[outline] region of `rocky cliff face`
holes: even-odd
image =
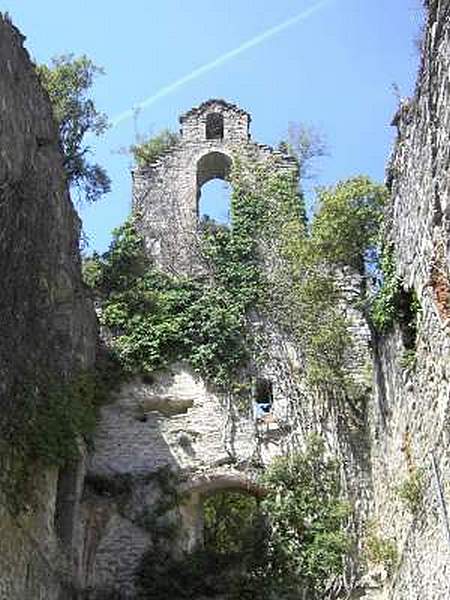
[[[397,600],[417,598],[442,599],[450,597],[450,535],[448,519],[450,463],[449,456],[450,432],[450,351],[449,322],[450,310],[449,249],[450,147],[448,140],[450,129],[450,101],[449,82],[450,60],[450,3],[446,1],[430,1],[422,59],[415,93],[412,99],[402,104],[394,122],[398,129],[398,136],[388,170],[391,199],[388,209],[386,243],[391,245],[397,274],[401,279],[405,299],[414,290],[421,304],[415,348],[408,348],[401,321],[397,321],[395,331],[375,341],[376,400],[372,413],[372,471],[374,490],[375,518],[385,536],[395,540],[399,553],[399,565],[387,587],[386,597]],[[403,500],[405,485],[420,479],[416,511]]]
[[[6,427],[5,422],[29,386],[35,386],[44,373],[68,375],[77,369],[91,365],[94,359],[96,339],[95,316],[82,286],[78,245],[80,222],[70,200],[65,178],[57,128],[52,116],[49,100],[39,85],[33,65],[23,47],[23,36],[6,20],[0,16],[0,86],[1,108],[0,139],[0,276],[2,283],[0,298],[0,424]],[[57,471],[36,468],[33,484],[37,503],[33,510],[25,510],[18,516],[12,516],[5,505],[3,493],[0,489],[0,597],[15,600],[53,599],[59,597],[62,576],[59,567],[67,568],[66,579],[70,581],[70,561],[56,560],[61,553],[60,542],[55,532],[54,516],[59,487]],[[4,450],[2,445],[1,470],[6,469]]]

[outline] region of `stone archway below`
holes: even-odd
[[[183,550],[190,552],[203,543],[203,532],[204,528],[203,515],[203,502],[206,497],[219,492],[238,492],[259,498],[265,497],[265,489],[253,479],[241,473],[213,473],[199,475],[195,477],[183,486],[180,491],[186,499],[182,504],[180,508],[184,531]]]

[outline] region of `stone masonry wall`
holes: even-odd
[[[163,372],[156,374],[151,382],[138,379],[123,385],[110,404],[102,408],[100,422],[95,438],[95,447],[88,464],[85,499],[83,505],[85,532],[83,567],[85,590],[91,590],[90,600],[106,594],[120,593],[123,599],[134,598],[134,583],[135,571],[145,551],[154,547],[159,529],[169,522],[176,522],[176,540],[171,540],[169,546],[173,553],[192,549],[201,538],[202,530],[201,502],[203,497],[215,489],[251,489],[254,484],[252,474],[260,463],[261,451],[268,453],[275,440],[265,428],[258,434],[252,413],[248,409],[241,413],[214,394],[184,364],[177,364]],[[169,488],[161,481],[173,473],[173,488],[186,496],[180,508],[172,508]]]
[[[450,285],[449,281],[450,245],[450,1],[429,1],[422,60],[414,98],[402,104],[394,120],[398,130],[398,137],[388,171],[388,184],[391,189],[391,202],[388,208],[387,242],[393,245],[397,273],[402,279],[405,290],[415,290],[421,305],[414,367],[408,362],[399,323],[394,332],[379,339],[375,346],[377,399],[372,408],[372,467],[375,503],[375,518],[385,537],[395,540],[400,555],[399,564],[391,581],[386,584],[383,597],[398,600],[443,600],[450,597],[450,533],[447,515],[450,504],[450,329]],[[398,487],[409,478],[414,469],[424,469],[424,497],[416,515],[412,514],[399,498]]]
[[[23,46],[23,36],[0,14],[0,276],[2,283],[0,302],[0,424],[4,426],[4,418],[14,407],[15,393],[25,384],[32,385],[41,372],[71,373],[74,369],[91,365],[94,359],[96,340],[96,325],[95,316],[82,287],[78,246],[80,222],[70,200],[64,173],[57,128],[52,116],[48,98],[39,85],[34,68]],[[58,475],[57,471],[37,469],[33,486],[38,500],[36,508],[15,516],[9,513],[0,489],[0,598],[6,600],[62,600],[68,598],[63,581],[71,582],[70,561],[57,559],[64,554],[55,533],[54,520]],[[0,459],[0,468],[4,469],[4,455]]]
[[[138,168],[133,174],[133,213],[137,220],[138,227],[144,239],[148,253],[161,267],[170,272],[189,274],[199,269],[196,257],[198,225],[198,202],[203,184],[214,178],[227,179],[233,159],[238,154],[264,161],[270,156],[277,156],[280,169],[297,169],[295,161],[290,157],[268,147],[251,141],[249,131],[250,116],[243,110],[222,100],[210,100],[179,118],[182,125],[180,143],[149,166]],[[223,137],[207,139],[206,119],[212,114],[220,115],[223,119]]]
[[[203,530],[202,501],[208,495],[218,490],[237,489],[258,496],[255,474],[276,456],[302,449],[309,435],[319,432],[327,439],[329,451],[340,459],[346,492],[356,506],[354,531],[359,532],[369,507],[370,493],[366,416],[360,406],[349,409],[345,399],[315,397],[302,378],[302,354],[285,331],[280,331],[278,326],[255,315],[253,335],[259,360],[249,365],[248,381],[262,378],[272,384],[273,404],[270,413],[261,417],[250,393],[245,408],[240,410],[232,397],[219,397],[183,364],[172,365],[167,371],[155,375],[152,381],[138,379],[124,385],[108,406],[103,407],[95,439],[95,448],[89,459],[83,508],[84,546],[82,553],[82,583],[90,600],[118,594],[124,599],[133,599],[135,573],[144,553],[161,543],[158,532],[169,523],[176,525],[177,537],[168,547],[174,553],[193,549],[202,539]],[[203,183],[215,177],[226,178],[236,154],[257,161],[271,160],[273,168],[298,170],[294,160],[268,147],[251,141],[249,135],[249,115],[237,107],[220,100],[211,100],[181,116],[182,132],[179,144],[151,165],[134,171],[133,212],[150,257],[167,272],[196,273],[201,264],[196,254],[199,194]],[[360,314],[352,314],[355,344],[348,359],[353,372],[365,373],[369,359],[369,332]],[[207,139],[208,116],[223,115],[223,138]],[[170,472],[176,489],[184,494],[184,502],[174,509],[164,480]],[[342,282],[348,295],[356,294],[359,283],[352,274],[342,273]],[[360,380],[362,393],[369,394],[370,382]],[[349,574],[350,586],[358,575],[355,567]],[[261,267],[270,271],[271,259]],[[271,253],[263,249],[265,257]]]

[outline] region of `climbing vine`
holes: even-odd
[[[101,257],[95,256],[85,264],[86,279],[101,300],[101,323],[112,332],[114,350],[127,372],[150,373],[176,360],[184,360],[208,381],[222,390],[231,389],[255,352],[251,323],[256,313],[265,317],[290,336],[303,351],[305,375],[311,386],[351,390],[352,383],[347,364],[351,346],[350,322],[345,309],[348,300],[342,292],[345,268],[361,271],[372,258],[385,195],[384,189],[362,176],[320,191],[318,210],[311,227],[307,225],[303,197],[298,191],[295,173],[291,170],[282,171],[274,160],[255,165],[236,157],[232,171],[231,228],[220,227],[213,223],[201,223],[198,242],[203,271],[196,277],[174,277],[161,272],[146,258],[142,244],[132,219],[116,231],[110,250]]]
[[[392,245],[386,245],[381,248],[379,267],[379,284],[376,292],[372,299],[370,315],[373,324],[378,333],[385,334],[392,330],[395,324],[399,327],[404,348],[400,363],[402,369],[412,369],[415,364],[417,334],[419,318],[421,311],[421,303],[414,289],[405,288],[402,279],[397,272]]]
[[[149,262],[145,255],[142,243],[131,219],[115,232],[111,248],[101,257],[95,256],[84,263],[85,281],[92,287],[102,306],[100,320],[112,333],[114,350],[126,372],[150,373],[176,360],[185,360],[208,381],[222,389],[229,388],[238,379],[239,371],[250,359],[251,342],[247,327],[249,313],[262,304],[265,290],[265,275],[261,266],[259,239],[270,220],[270,202],[277,190],[271,189],[272,198],[265,195],[260,188],[253,189],[237,167],[233,176],[234,187],[231,206],[233,228],[203,227],[199,242],[204,272],[196,277],[173,277],[162,272]],[[288,196],[287,190],[283,186],[278,194]]]

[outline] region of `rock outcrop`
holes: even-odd
[[[0,421],[3,443],[9,416],[29,386],[35,386],[45,372],[65,376],[93,364],[96,345],[96,322],[92,307],[82,285],[78,245],[80,230],[80,221],[72,205],[67,186],[57,128],[47,95],[41,88],[32,63],[23,46],[23,37],[8,20],[0,16],[0,223],[0,275],[2,283],[0,299]],[[34,507],[15,516],[8,510],[3,493],[10,490],[0,490],[0,597],[10,600],[67,599],[72,577],[71,551],[58,537],[55,525],[55,508],[63,493],[62,476],[58,478],[58,469],[45,469],[36,464],[33,486],[37,501]],[[5,473],[5,449],[2,445],[1,468]]]
[[[387,209],[386,244],[391,245],[397,274],[402,280],[402,293],[407,302],[413,289],[420,303],[416,348],[410,348],[401,322],[397,321],[395,331],[375,341],[376,401],[372,408],[372,471],[376,521],[386,537],[396,541],[399,554],[399,564],[387,586],[386,598],[398,600],[423,599],[444,599],[450,597],[450,532],[449,528],[450,428],[450,281],[449,277],[450,255],[450,146],[448,142],[450,131],[450,1],[429,1],[422,58],[415,93],[411,99],[402,103],[393,123],[398,129],[397,141],[388,168],[387,179],[392,198]],[[420,481],[417,511],[411,511],[402,499],[401,488],[418,477]]]

